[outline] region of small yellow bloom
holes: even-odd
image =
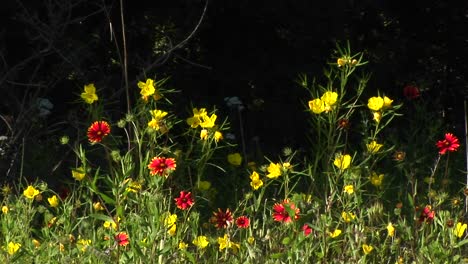
[[[345,58],[338,58],[337,61],[338,68],[339,67],[345,66],[348,62],[349,60]]]
[[[227,159],[230,164],[236,166],[240,166],[242,162],[242,155],[241,157],[240,153],[231,153],[233,154],[228,154]]]
[[[348,223],[355,219],[357,217],[351,212],[342,212],[342,217],[345,222]]]
[[[161,124],[160,126],[162,120],[168,113],[164,111],[160,110],[151,110],[149,111],[152,117],[151,121],[149,122],[148,123],[148,127],[149,127],[155,130],[160,130],[161,126]]]
[[[212,114],[211,117],[207,117],[209,116],[207,115],[202,116],[202,122],[200,124],[201,127],[204,128],[210,128],[214,127],[217,116],[214,114]]]
[[[466,223],[464,224],[460,222],[459,221],[453,231],[455,235],[459,238],[460,238],[464,235],[467,228],[467,224]]]
[[[379,123],[382,118],[382,114],[379,112],[373,112],[373,120],[377,123]]]
[[[72,172],[72,177],[77,180],[80,181],[84,179],[85,175],[84,169],[81,167],[79,168],[73,169]]]
[[[164,220],[164,225],[167,227],[171,227],[175,224],[177,220],[177,216],[176,214],[172,214],[169,212],[168,212]]]
[[[217,131],[216,131],[214,135],[214,138],[216,143],[223,139],[223,134],[221,132]]]
[[[354,189],[353,185],[347,185],[345,186],[344,187],[344,192],[346,192],[348,194],[352,194],[354,193]]]
[[[8,206],[2,206],[2,213],[4,214],[8,214],[9,210]]]
[[[13,255],[14,254],[21,248],[21,244],[20,243],[10,242],[9,242],[7,247],[7,251],[9,255]]]
[[[65,247],[64,244],[60,243],[59,244],[59,251],[61,252],[65,251]]]
[[[48,201],[51,207],[57,207],[59,204],[59,200],[55,194],[54,196],[53,196],[49,198],[48,197]]]
[[[275,179],[282,175],[281,171],[282,167],[281,164],[277,163],[270,163],[270,164],[267,169],[268,173],[266,176],[267,177],[271,179]]]
[[[208,130],[206,129],[202,129],[200,133],[200,139],[203,140],[207,140],[208,136]]]
[[[364,254],[366,254],[366,255],[370,253],[373,249],[374,248],[370,245],[364,244],[362,246]]]
[[[127,193],[128,192],[138,193],[141,190],[142,186],[139,182],[131,180],[130,179],[130,183],[129,183],[127,188],[126,189]]]
[[[351,163],[351,159],[352,159],[350,155],[346,154],[344,155],[341,154],[337,155],[334,161],[334,165],[340,169],[340,170],[344,170],[348,168],[350,168],[349,167]]]
[[[207,115],[206,109],[205,108],[201,108],[199,111],[197,108],[193,108],[193,110],[192,110],[194,115],[186,120],[187,124],[194,128],[198,127],[202,121],[203,117]]]
[[[251,236],[247,239],[247,241],[249,244],[253,244],[255,242],[255,238]]]
[[[329,235],[331,238],[335,238],[339,236],[342,232],[340,229],[338,229],[334,230],[335,231],[329,233]]]
[[[91,245],[91,240],[79,239],[77,242],[77,247],[83,252],[85,252],[86,251],[88,246]]]
[[[368,108],[373,111],[379,111],[383,108],[384,104],[384,100],[383,98],[379,96],[380,97],[372,97],[368,99]]]
[[[292,165],[288,162],[284,162],[282,165],[283,169],[288,170],[292,168]]]
[[[319,114],[325,111],[325,104],[322,100],[317,98],[317,99],[312,100],[308,102],[309,108],[313,113],[318,114]]]
[[[154,80],[148,78],[146,81],[146,83],[141,81],[139,81],[137,85],[141,89],[140,94],[141,94],[143,99],[145,100],[150,96],[154,94],[156,90],[154,86]]]
[[[94,205],[93,206],[94,210],[99,211],[105,210],[104,209],[104,208],[100,202],[96,202],[92,204]]]
[[[98,96],[96,94],[96,89],[93,83],[89,84],[84,86],[84,91],[81,95],[81,98],[88,104],[92,104],[93,102],[98,100]]]
[[[374,140],[372,141],[368,144],[367,143],[367,148],[368,152],[372,153],[372,154],[376,153],[381,149],[383,145],[381,144],[379,144]]]
[[[395,233],[395,229],[391,222],[389,222],[386,228],[387,228],[388,236],[393,237]]]
[[[27,198],[32,200],[33,199],[40,193],[39,190],[36,189],[32,186],[28,186],[27,189],[24,190],[23,195]]]
[[[200,249],[203,249],[208,246],[209,243],[206,236],[199,236],[193,240],[192,243]]]
[[[376,172],[372,172],[372,174],[370,178],[370,180],[371,184],[377,187],[378,187],[382,185],[383,177],[384,179],[384,174],[379,174],[379,176]]]
[[[105,221],[103,225],[103,227],[107,229],[111,229],[116,230],[117,228],[117,223],[114,221]],[[120,217],[118,217],[117,222],[121,221],[120,220]]]
[[[170,236],[174,236],[176,233],[177,226],[178,225],[174,224],[170,227],[172,228],[169,228],[168,233]]]
[[[384,95],[383,101],[384,99],[384,103],[383,108],[386,109],[391,107],[392,105],[393,100],[392,100],[389,98],[385,96]]]
[[[251,181],[250,186],[255,190],[259,189],[262,185],[263,187],[263,182],[260,178],[258,173],[255,170],[250,177]]]
[[[35,248],[39,248],[41,244],[38,240],[34,239],[33,238],[32,242]]]
[[[325,105],[324,111],[327,112],[331,111],[332,110],[332,106],[336,103],[338,96],[339,95],[335,92],[328,91],[324,93],[321,98],[322,101]]]
[[[188,244],[184,243],[186,242],[180,241],[178,245],[178,249],[181,250],[185,250],[188,246]]]

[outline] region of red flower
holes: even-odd
[[[111,130],[109,124],[105,121],[97,121],[93,123],[92,124],[88,129],[87,135],[90,142],[93,143],[101,142],[103,138],[109,134]]]
[[[227,228],[233,221],[233,217],[231,211],[230,213],[230,209],[226,209],[226,212],[224,212],[219,208],[218,207],[218,212],[213,212],[213,215],[215,215],[211,217],[211,221],[215,226],[215,227],[219,229],[222,228]]]
[[[129,243],[129,238],[127,234],[128,233],[122,232],[118,233],[115,237],[115,239],[118,244],[118,245],[123,246],[127,246]]]
[[[166,176],[170,173],[168,172],[175,170],[176,166],[176,164],[175,159],[171,158],[158,157],[154,157],[149,164],[148,167],[150,170],[150,174],[153,175],[157,174],[160,176]]]
[[[191,207],[194,203],[194,201],[190,192],[181,191],[179,197],[174,199],[176,202],[177,207],[182,210],[185,210]]]
[[[248,228],[250,224],[250,221],[248,217],[244,216],[241,216],[236,219],[236,224],[238,228]]]
[[[419,88],[413,85],[408,85],[404,87],[403,92],[404,96],[409,99],[415,99],[420,96]]]
[[[447,151],[452,152],[456,151],[460,145],[457,137],[450,133],[446,133],[445,136],[444,140],[441,140],[436,143],[436,145],[439,149],[439,154],[444,155]]]
[[[276,203],[273,207],[273,217],[275,221],[287,223],[292,222],[292,216],[296,221],[299,217],[298,215],[300,211],[300,209],[295,206],[293,202],[291,202],[287,199],[280,203]]]
[[[422,211],[419,220],[420,223],[424,222],[428,223],[432,222],[435,216],[435,211],[432,211],[430,205],[427,205]]]
[[[304,224],[302,228],[302,232],[303,231],[305,236],[307,236],[311,234],[313,230],[312,229],[308,224]]]

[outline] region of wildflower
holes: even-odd
[[[406,85],[403,90],[403,94],[406,98],[412,100],[410,99],[415,99],[419,97],[420,96],[420,92],[418,87],[413,85]]]
[[[217,118],[218,117],[214,114],[212,114],[211,117],[207,117],[209,116],[207,115],[202,116],[202,122],[200,124],[201,127],[204,128],[210,128],[214,127],[215,123],[215,121]]]
[[[334,165],[340,169],[340,170],[344,170],[348,168],[350,168],[349,167],[351,163],[351,156],[347,154],[345,155],[340,154],[338,155],[337,155],[334,161]]]
[[[32,239],[32,242],[34,246],[36,249],[40,247],[41,243],[36,239]]]
[[[98,100],[98,96],[96,94],[96,89],[94,84],[92,83],[84,86],[84,91],[81,95],[81,98],[88,104],[92,104],[93,102]]]
[[[59,201],[56,195],[53,196],[49,198],[48,197],[48,201],[51,207],[57,207],[59,203]]]
[[[174,236],[176,234],[177,226],[176,224],[175,224],[171,226],[167,232],[170,236]]]
[[[200,139],[203,140],[207,140],[208,136],[208,130],[206,129],[202,129],[200,133]]]
[[[126,189],[126,192],[130,192],[137,193],[141,190],[142,186],[139,182],[135,181],[134,181],[130,179],[130,183],[128,185]]]
[[[318,114],[319,114],[325,111],[325,103],[320,99],[315,99],[308,102],[309,108],[313,113]]]
[[[202,118],[207,115],[206,109],[205,108],[201,108],[199,111],[197,108],[193,108],[193,117],[191,117],[186,120],[187,124],[194,128],[198,127],[202,121]]]
[[[371,184],[377,187],[378,187],[382,185],[383,177],[384,179],[384,174],[379,174],[379,176],[376,172],[372,172],[372,174],[370,178],[370,180]]]
[[[126,246],[130,243],[128,234],[125,232],[119,232],[115,237],[114,236],[115,240],[119,246]]]
[[[154,84],[154,80],[148,78],[146,81],[146,83],[141,81],[139,81],[137,85],[141,89],[140,93],[143,99],[146,100],[147,100],[149,96],[153,95],[156,91]]]
[[[344,192],[346,192],[348,194],[352,194],[354,193],[354,189],[353,185],[347,185],[345,186],[344,187]]]
[[[185,250],[188,246],[185,242],[181,241],[180,241],[178,245],[178,249],[181,250]]]
[[[91,240],[81,239],[80,239],[77,241],[77,245],[79,249],[83,252],[85,252],[86,251],[88,246],[91,245]]]
[[[448,152],[452,152],[457,151],[458,147],[460,146],[459,141],[457,137],[450,133],[446,133],[444,139],[437,142],[436,145],[439,149],[439,154],[444,155],[448,150]]]
[[[20,243],[10,242],[9,242],[7,247],[7,251],[9,255],[13,255],[20,249],[22,245]]]
[[[236,219],[236,224],[238,228],[248,228],[250,224],[250,221],[248,217],[244,216],[241,216]]]
[[[226,228],[231,225],[231,224],[233,221],[233,217],[231,212],[229,208],[224,212],[219,208],[218,207],[218,212],[213,212],[213,216],[211,217],[210,222],[214,224],[216,228],[220,229],[221,228]]]
[[[155,130],[160,130],[162,120],[168,113],[161,110],[151,110],[149,111],[152,117],[151,121],[149,122],[148,123],[148,127],[149,127]]]
[[[270,163],[270,164],[267,169],[268,173],[266,176],[267,177],[271,179],[275,179],[281,176],[281,170],[282,166],[278,163],[274,164],[275,163]]]
[[[259,189],[262,185],[263,187],[263,182],[260,178],[258,173],[255,170],[250,177],[251,181],[250,183],[251,187],[255,190]]]
[[[64,244],[60,243],[59,244],[59,251],[61,252],[65,251],[65,247]]]
[[[332,110],[332,106],[336,103],[338,96],[339,95],[335,92],[327,91],[322,95],[321,99],[324,104],[324,111],[327,112],[331,111]]]
[[[389,222],[386,228],[387,228],[388,236],[393,237],[395,232],[395,229],[391,222]]]
[[[80,181],[84,179],[85,175],[85,171],[83,167],[79,167],[81,168],[72,169],[72,177],[77,180]]]
[[[177,220],[177,216],[176,214],[172,214],[168,212],[165,218],[164,219],[164,225],[167,227],[171,227],[175,224]]]
[[[435,216],[435,211],[431,210],[433,208],[429,205],[428,205],[424,207],[424,208],[421,212],[419,220],[420,223],[424,222],[429,223],[431,223],[433,220]]]
[[[403,161],[405,159],[406,153],[402,151],[396,151],[393,155],[393,159],[396,161]]]
[[[366,255],[370,253],[373,249],[374,248],[370,245],[364,244],[362,246],[364,254],[366,254]]]
[[[312,232],[313,231],[310,225],[306,224],[304,224],[301,229],[302,229],[303,233],[305,236],[309,236]]]
[[[176,166],[176,164],[175,159],[171,158],[159,157],[154,157],[149,164],[148,167],[150,170],[150,174],[153,175],[159,174],[157,175],[162,176],[167,176],[170,172],[175,170]]]
[[[56,222],[57,221],[57,217],[52,217],[48,222],[47,224],[48,228],[52,227]]]
[[[209,243],[206,236],[199,236],[193,240],[192,243],[200,249],[203,249],[207,247]]]
[[[224,249],[229,248],[227,249],[232,249],[235,251],[240,248],[240,245],[236,243],[232,242],[227,234],[225,234],[224,237],[218,237],[219,251],[221,251]]]
[[[329,235],[331,238],[335,238],[339,236],[342,232],[340,229],[335,229],[334,231],[329,233]]]
[[[390,108],[393,101],[393,100],[389,98],[386,96],[385,95],[383,99],[384,103],[383,108],[384,109]]]
[[[292,164],[291,166],[290,162],[285,162],[282,164],[282,168],[285,170],[289,170],[292,169]]]
[[[278,203],[274,204],[273,209],[273,215],[274,221],[286,223],[289,223],[293,221],[293,219],[295,220],[299,219],[299,215],[300,209],[296,207],[294,203],[289,201],[290,200],[286,199],[281,203]]]
[[[181,191],[179,197],[174,199],[176,202],[177,207],[182,210],[185,210],[190,208],[194,203],[194,201],[191,195],[191,192],[189,192]]]
[[[382,118],[382,116],[381,112],[373,112],[373,120],[377,123],[379,123]]]
[[[251,236],[247,239],[247,241],[249,244],[253,244],[255,242],[255,238]]]
[[[109,125],[106,121],[96,121],[88,128],[87,137],[88,135],[88,140],[92,143],[97,143],[102,141],[102,139],[110,133],[111,129]]]
[[[464,234],[467,228],[467,224],[466,223],[464,224],[460,222],[458,222],[454,230],[453,231],[455,235],[459,238],[461,238]]]
[[[367,145],[367,149],[369,153],[374,154],[378,152],[382,147],[384,145],[380,144],[379,144],[374,140],[372,141],[368,144]]]
[[[223,139],[223,134],[221,132],[217,131],[215,131],[214,138],[216,143]]]
[[[94,210],[99,211],[105,210],[104,209],[104,208],[100,202],[96,202],[92,204],[94,205],[93,206]]]
[[[30,186],[26,187],[28,188],[24,190],[23,195],[27,198],[32,200],[33,199],[40,193],[39,190],[35,189],[34,187],[30,185]]]
[[[8,206],[2,206],[2,210],[1,208],[3,214],[8,214],[9,210]]]
[[[343,118],[338,121],[338,128],[342,129],[347,130],[350,128],[350,123],[348,119],[344,118]]]
[[[228,154],[227,159],[230,164],[236,166],[240,166],[242,162],[242,155],[241,157],[240,153],[231,153],[233,154]]]
[[[368,99],[368,108],[373,111],[380,111],[384,106],[384,100],[383,98],[379,96],[380,97],[372,97]]]
[[[117,223],[114,221],[105,221],[103,225],[103,227],[107,229],[111,229],[116,230],[117,228]]]
[[[339,58],[338,57],[337,62],[338,67],[341,67],[346,65],[347,63],[348,65],[349,59],[343,58]]]
[[[348,223],[355,219],[357,217],[351,212],[345,212],[343,211],[341,215],[343,219],[346,223]]]

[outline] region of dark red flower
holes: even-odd
[[[122,246],[126,246],[130,243],[128,235],[126,232],[120,232],[115,236],[115,240],[118,244],[118,245]]]
[[[427,205],[421,212],[419,220],[420,223],[424,222],[429,223],[431,223],[433,220],[435,216],[435,211],[431,210],[432,207],[429,205]]]
[[[179,197],[174,199],[176,202],[177,207],[182,210],[185,210],[190,208],[194,203],[194,201],[190,192],[181,191]]]
[[[302,227],[302,230],[305,236],[307,236],[311,234],[313,230],[312,229],[308,224],[304,224]]]
[[[408,85],[404,87],[403,92],[404,96],[409,99],[415,99],[420,96],[420,92],[417,86],[412,85]]]
[[[250,221],[248,217],[244,216],[241,216],[236,219],[236,224],[238,228],[248,228],[250,224]]]
[[[153,175],[157,174],[160,176],[166,176],[170,173],[168,172],[175,170],[176,166],[176,164],[175,159],[171,158],[159,157],[154,157],[149,164],[148,167],[150,170],[150,174]]]
[[[109,124],[105,121],[96,121],[88,128],[87,137],[88,135],[88,140],[92,143],[96,143],[101,142],[103,138],[109,134],[111,130]]]
[[[291,202],[287,199],[280,203],[276,203],[273,207],[273,217],[275,221],[286,223],[292,222],[293,219],[296,220],[300,217],[299,216],[300,209],[295,206],[293,202]]]
[[[444,139],[437,142],[436,145],[439,149],[439,154],[444,155],[447,151],[452,152],[456,151],[460,145],[457,137],[450,133],[446,133]]]
[[[226,228],[233,222],[233,218],[232,213],[231,213],[229,208],[224,212],[219,208],[218,207],[218,212],[213,212],[213,216],[212,216],[210,221],[214,224],[216,228],[220,229],[221,228]]]

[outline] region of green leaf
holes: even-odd
[[[283,257],[284,255],[284,253],[274,253],[276,254],[272,254],[269,256],[273,259],[279,259]]]
[[[90,214],[89,216],[96,219],[110,222],[114,222],[114,219],[111,217],[107,215],[101,214]]]
[[[288,237],[284,237],[286,238],[283,238],[282,243],[284,245],[288,245],[291,241],[292,240]]]
[[[455,248],[461,247],[462,246],[468,243],[468,239],[465,239],[457,243],[454,247]]]

